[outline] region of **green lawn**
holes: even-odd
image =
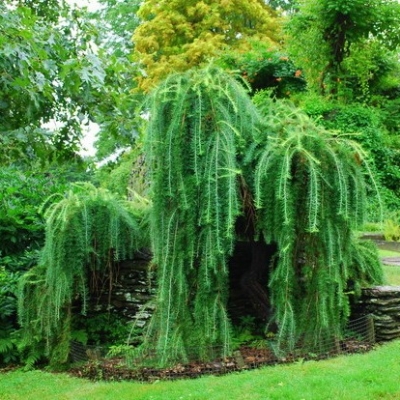
[[[182,380],[171,382],[157,382],[150,384],[143,384],[131,382],[92,382],[70,377],[64,374],[53,374],[39,371],[25,372],[17,371],[0,374],[0,400],[103,400],[107,399],[130,400],[177,400],[181,399],[200,400],[276,400],[349,400],[400,399],[400,341],[393,341],[365,354],[339,357],[322,361],[311,361],[265,368],[248,372],[236,373],[220,377],[208,377],[192,380]]]
[[[383,268],[384,272],[384,283],[389,285],[400,286],[400,266],[385,266],[384,264]]]
[[[384,283],[390,285],[400,286],[400,266],[391,266],[385,265],[383,266],[384,274]],[[379,253],[380,257],[400,257],[400,253],[398,252],[390,251],[392,250],[379,249]]]
[[[379,253],[380,257],[400,257],[400,253],[391,250],[379,249]]]

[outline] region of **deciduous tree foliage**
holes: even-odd
[[[134,58],[142,70],[142,76],[138,78],[140,88],[147,91],[163,78],[172,72],[183,71],[193,66],[198,66],[228,48],[232,48],[240,51],[247,48],[250,40],[259,40],[273,44],[278,39],[278,21],[273,11],[261,0],[215,0],[193,1],[180,0],[166,1],[146,0],[139,10],[138,14],[142,22],[133,35],[133,39],[135,47]]]
[[[400,6],[397,0],[301,0],[299,4],[298,12],[289,20],[288,27],[289,36],[288,41],[290,53],[295,57],[295,61],[305,70],[310,86],[318,87],[322,92],[326,91],[335,93],[339,91],[342,80],[348,78],[358,79],[358,85],[369,78],[379,70],[379,62],[372,60],[377,58],[379,48],[383,48],[387,51],[394,50],[399,44]],[[351,64],[357,64],[356,70]],[[378,42],[374,49],[374,42]],[[367,57],[363,56],[367,51]],[[371,52],[375,53],[372,57]]]
[[[137,12],[141,4],[141,0],[99,0],[101,7],[93,13],[93,18],[99,26],[101,39],[102,48],[106,48],[109,53],[112,53],[118,57],[124,57],[131,54],[134,44],[131,39],[134,31],[140,22]]]
[[[67,8],[55,6],[54,2],[49,2],[49,8],[36,6],[29,8],[20,2],[16,5],[2,2],[0,6],[0,69],[2,73],[0,81],[0,162],[9,162],[22,157],[48,157],[52,149],[58,150],[57,156],[62,156],[63,150],[70,155],[76,148],[80,138],[82,121],[88,118],[91,108],[104,81],[105,73],[101,62],[91,47],[92,27],[86,23],[79,11],[72,12]],[[56,134],[47,129],[43,129],[43,123],[56,120],[59,124]]]
[[[234,50],[227,51],[216,61],[225,69],[235,71],[239,71],[243,77],[251,85],[253,95],[259,90],[270,89],[271,95],[278,98],[287,97],[294,93],[304,91],[306,87],[306,82],[304,78],[302,70],[298,69],[284,51],[271,47],[268,43],[258,42],[253,42],[247,51],[240,53]]]
[[[138,92],[132,93],[136,87],[135,77],[138,72],[136,67],[132,64],[131,55],[134,45],[131,39],[133,32],[139,24],[137,12],[141,2],[137,0],[100,0],[101,8],[92,14],[92,20],[99,32],[98,45],[103,51],[106,75],[102,92],[97,105],[96,120],[100,129],[97,135],[97,140],[95,145],[97,150],[96,157],[101,160],[121,149],[130,146],[136,140],[138,125],[135,119],[135,110],[142,99]]]

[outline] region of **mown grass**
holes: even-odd
[[[380,257],[400,257],[400,253],[395,251],[383,249],[378,249],[378,250]]]
[[[93,382],[70,377],[65,374],[53,374],[40,371],[25,372],[17,371],[0,374],[0,400],[104,400],[109,399],[128,400],[228,400],[251,400],[375,400],[400,399],[400,341],[393,341],[365,354],[338,357],[329,360],[300,362],[289,365],[282,365],[251,371],[232,374],[220,377],[205,377],[193,380],[182,380],[171,382],[162,381],[149,384],[143,384],[132,382]]]
[[[388,266],[384,265],[383,267],[384,275],[384,284],[396,286],[400,286],[400,266]]]
[[[389,285],[400,286],[400,266],[387,265],[383,265],[384,277],[384,283]],[[379,249],[379,255],[381,258],[386,257],[400,257],[400,253],[399,252],[391,251],[392,250]]]

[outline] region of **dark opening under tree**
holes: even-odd
[[[277,244],[276,261],[263,271],[269,278],[270,296],[274,311],[272,320],[277,323],[280,345],[288,344],[290,348],[301,341],[314,347],[325,338],[339,337],[349,313],[347,289],[351,280],[354,286],[381,280],[380,267],[376,252],[353,239],[352,230],[362,220],[365,203],[365,179],[360,165],[365,155],[357,145],[342,136],[337,136],[317,126],[301,112],[283,103],[257,99],[265,117],[264,123],[240,82],[213,67],[170,76],[150,95],[147,110],[150,116],[147,133],[147,159],[151,171],[152,189],[152,232],[154,256],[158,269],[158,289],[157,304],[144,345],[156,349],[161,364],[187,359],[189,350],[195,357],[207,358],[209,349],[221,349],[220,356],[230,351],[230,320],[226,307],[229,288],[227,263],[238,236],[245,231],[235,231],[239,215],[246,220],[244,226],[253,225],[247,231],[254,235],[249,240]]]

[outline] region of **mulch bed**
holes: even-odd
[[[0,367],[0,374],[4,374],[7,373],[12,372],[19,368],[19,366],[11,364],[3,367]]]
[[[272,350],[264,348],[260,349],[249,347],[243,347],[236,351],[233,356],[209,362],[196,362],[185,364],[178,364],[173,367],[160,369],[145,367],[131,368],[127,366],[122,358],[106,358],[98,360],[92,360],[84,364],[70,369],[69,373],[74,376],[94,380],[119,381],[128,380],[134,380],[144,382],[151,382],[159,380],[172,380],[186,378],[197,378],[206,375],[221,375],[232,372],[253,369],[268,365],[290,363],[300,359],[305,360],[311,359],[318,360],[345,354],[365,352],[371,350],[373,345],[358,341],[353,339],[341,342],[339,351],[329,352],[321,355],[309,354],[303,356],[291,354],[285,357],[278,358]]]

